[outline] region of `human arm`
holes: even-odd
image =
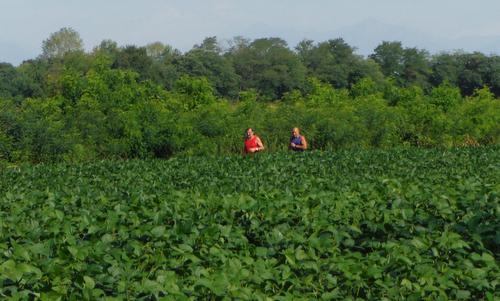
[[[260,138],[258,137],[256,137],[256,141],[257,147],[255,148],[250,149],[254,152],[256,152],[264,150],[265,148]]]
[[[296,145],[297,148],[304,150],[306,150],[308,147],[307,141],[305,137],[303,136],[301,136],[301,145]]]

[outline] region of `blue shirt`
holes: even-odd
[[[292,143],[296,145],[302,145],[302,138],[299,134],[297,137],[293,136],[290,139],[290,143]],[[298,151],[303,151],[303,149],[299,148],[292,148],[293,150]]]

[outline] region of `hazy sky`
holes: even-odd
[[[88,51],[105,39],[115,40],[119,45],[133,44],[142,45],[159,40],[183,51],[201,42],[204,37],[216,35],[221,41],[238,35],[250,38],[278,36],[285,39],[291,47],[304,38],[321,41],[342,36],[350,45],[357,47],[360,54],[368,54],[383,40],[401,40],[405,46],[424,48],[431,51],[462,49],[469,51],[478,50],[487,53],[500,53],[500,0],[353,0],[349,1],[323,0],[203,0],[145,0],[141,1],[119,0],[0,0],[0,60],[16,64],[40,54],[42,42],[52,33],[63,27],[71,27],[80,34]]]

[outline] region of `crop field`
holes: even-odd
[[[0,299],[27,300],[381,300],[498,300],[500,273],[499,265],[500,223],[500,147],[445,150],[431,149],[369,150],[349,150],[333,152],[258,154],[253,157],[228,156],[212,157],[179,157],[168,160],[105,161],[85,164],[24,165],[0,170]]]

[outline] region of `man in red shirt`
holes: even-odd
[[[261,140],[258,136],[254,134],[252,128],[248,128],[246,131],[246,135],[244,143],[244,154],[253,153],[258,152],[264,150],[264,148],[263,144]]]

